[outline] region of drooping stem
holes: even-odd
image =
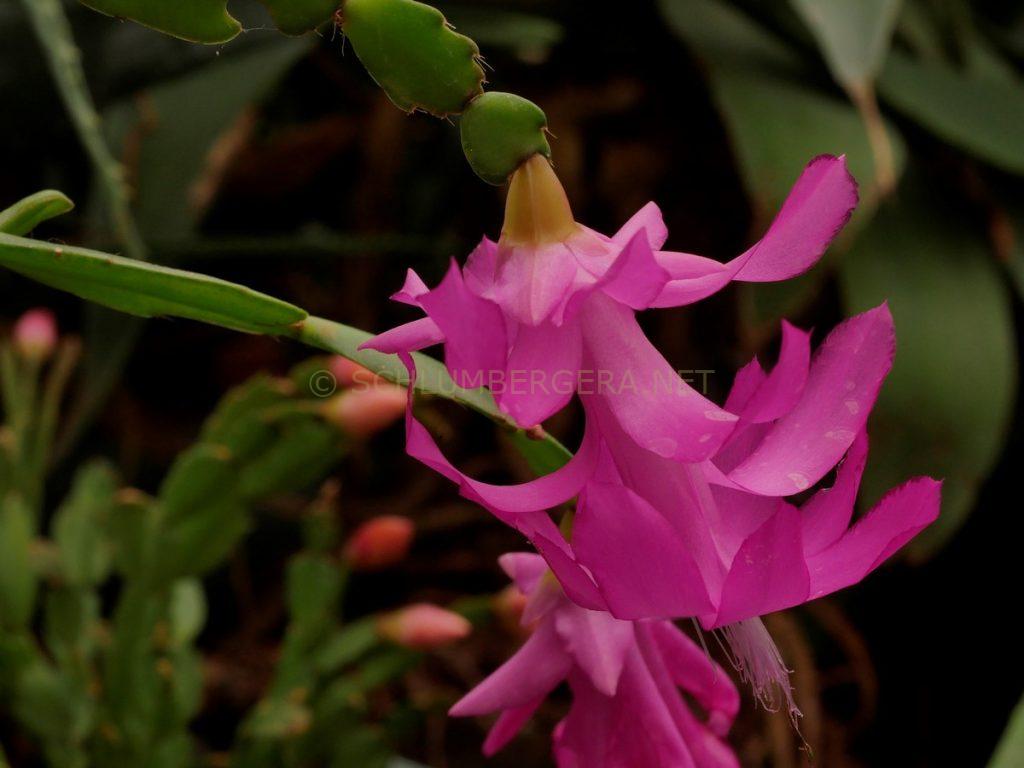
[[[112,154],[101,132],[101,122],[85,81],[80,52],[75,44],[70,26],[59,0],[22,0],[22,4],[29,18],[63,102],[71,118],[109,205],[112,229],[127,257],[142,260],[148,259],[148,251],[140,235],[130,208],[128,188],[123,167]]]
[[[847,89],[851,99],[861,116],[873,154],[876,186],[881,197],[885,197],[895,189],[896,179],[895,162],[892,144],[881,115],[873,86],[868,82],[858,84],[850,84]]]

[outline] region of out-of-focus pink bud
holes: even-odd
[[[323,414],[326,419],[335,424],[351,436],[359,438],[368,437],[382,430],[398,420],[405,411],[407,397],[405,389],[399,386],[385,383],[363,388],[355,388],[347,390],[331,398],[323,404]]]
[[[472,626],[463,616],[431,604],[421,603],[411,605],[380,617],[377,624],[378,635],[400,646],[415,650],[427,650],[443,646],[464,638],[470,633]]]
[[[14,344],[17,351],[26,358],[42,361],[48,358],[52,353],[57,343],[58,335],[56,320],[52,312],[44,308],[35,308],[24,313],[16,322],[13,333]]]
[[[344,389],[353,388],[360,389],[379,385],[385,383],[383,379],[368,369],[344,357],[338,355],[330,358],[328,367],[338,387]]]
[[[351,568],[359,570],[377,570],[396,564],[405,558],[409,550],[414,533],[414,525],[409,518],[393,515],[383,515],[372,519],[359,526],[345,545],[344,554]]]

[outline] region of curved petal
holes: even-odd
[[[498,250],[497,244],[485,236],[467,258],[463,271],[464,276],[467,287],[475,294],[484,298],[493,299],[492,293],[497,266]]]
[[[551,622],[542,622],[519,650],[507,661],[450,708],[449,714],[453,716],[474,716],[527,705],[537,699],[545,697],[568,674],[572,661],[562,646],[562,642]]]
[[[741,265],[734,279],[743,281],[764,282],[788,279],[805,271],[817,261],[849,219],[858,202],[857,184],[847,169],[845,156],[822,155],[812,160],[795,183],[781,209],[761,240],[732,262]]]
[[[864,426],[882,383],[891,367],[895,342],[892,318],[887,306],[883,305],[846,321],[832,332],[818,351],[812,364],[803,396],[798,404],[774,425],[750,456],[728,474],[731,481],[758,494],[782,496],[790,495],[806,489],[819,480],[840,460]]]
[[[778,512],[753,533],[737,551],[724,584],[718,613],[711,628],[727,625],[748,618],[761,615],[802,603],[807,600],[810,588],[810,579],[804,558],[801,537],[801,521],[798,509],[784,504]]]
[[[544,699],[543,695],[526,704],[503,711],[490,729],[482,747],[483,754],[487,757],[491,757],[499,751],[511,741],[531,718]]]
[[[528,428],[540,423],[567,405],[575,392],[581,362],[582,344],[579,323],[570,319],[561,326],[545,323],[538,326],[519,325],[510,351],[503,380],[498,387],[492,385],[491,389],[500,408],[522,427]]]
[[[645,336],[630,309],[600,294],[595,294],[585,305],[580,314],[584,346],[583,373],[593,378],[587,380],[581,379],[580,390],[582,394],[593,394],[605,402],[623,429],[638,445],[659,456],[680,461],[697,462],[712,456],[734,428],[737,417],[703,397],[685,383]]]
[[[651,248],[646,231],[642,230],[636,232],[623,246],[615,260],[600,279],[595,287],[619,302],[637,310],[647,308],[659,294],[670,279],[668,272],[658,263]]]
[[[807,560],[811,576],[811,597],[816,598],[858,582],[938,517],[940,506],[941,482],[925,477],[911,480],[891,491],[869,512],[836,542]]]
[[[737,372],[724,406],[725,410],[734,413],[741,413],[751,398],[758,390],[767,377],[767,375],[755,356]]]
[[[528,595],[534,590],[547,567],[542,557],[530,552],[514,552],[501,555],[498,559],[500,567],[522,593]]]
[[[808,377],[810,364],[810,332],[799,329],[784,320],[782,326],[782,339],[778,361],[739,414],[741,418],[758,424],[777,420],[793,409],[800,400]]]
[[[855,440],[838,470],[835,481],[830,488],[819,490],[802,506],[804,552],[808,556],[814,555],[837,540],[847,530],[852,516],[861,479],[867,461],[868,449],[867,433],[862,430]]]
[[[697,615],[713,609],[703,578],[692,556],[670,523],[645,500],[620,484],[592,483],[587,486],[579,504],[573,532],[573,547],[579,559],[593,575],[611,613],[622,619],[654,618]]]
[[[428,292],[429,290],[425,283],[415,271],[411,268],[407,270],[405,280],[401,289],[390,297],[394,301],[414,306],[419,306],[419,297]]]
[[[550,318],[555,322],[561,322],[559,309],[565,307],[581,284],[584,275],[572,251],[566,243],[559,242],[535,247],[499,245],[497,264],[491,295],[506,314],[524,325],[539,325]],[[591,284],[596,280],[587,276]]]
[[[477,296],[468,290],[458,266],[453,259],[445,277],[435,289],[419,296],[419,304],[445,335],[445,364],[456,383],[467,388],[476,388],[488,384],[493,375],[504,373],[507,355],[507,336],[504,318],[499,307],[495,303]]]
[[[613,242],[620,246],[624,246],[640,231],[644,231],[651,249],[657,250],[663,246],[669,234],[660,209],[654,202],[648,202],[627,221],[612,238]]]
[[[577,664],[588,676],[591,682],[598,691],[609,696],[615,695],[627,654],[635,642],[632,622],[622,621],[603,611],[594,611],[568,605],[555,613],[554,622],[557,633],[562,640],[563,646]]]
[[[371,349],[384,353],[396,353],[417,351],[444,341],[444,335],[441,330],[431,318],[424,317],[396,327],[377,335],[360,345],[359,349]]]
[[[844,158],[822,155],[809,163],[791,190],[779,213],[762,239],[742,254],[726,264],[685,253],[661,252],[657,258],[673,277],[652,305],[658,307],[679,306],[695,302],[716,292],[733,280],[756,282],[776,281],[790,278],[807,270],[818,260],[848,220],[857,203],[857,184],[848,171]]]

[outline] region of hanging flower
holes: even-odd
[[[455,705],[450,714],[461,716],[501,713],[484,743],[484,753],[491,756],[509,742],[532,716],[548,694],[562,681],[568,681],[574,702],[553,733],[553,751],[558,768],[597,768],[617,766],[731,768],[739,763],[724,740],[738,709],[738,693],[726,674],[681,631],[668,621],[628,622],[572,604],[546,574],[545,562],[537,555],[519,553],[502,556],[501,565],[528,599],[523,621],[534,626],[531,635],[517,653]],[[704,712],[699,716],[686,702],[679,689],[691,695]]]

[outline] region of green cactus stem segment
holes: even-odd
[[[468,102],[482,93],[484,73],[479,61],[479,49],[471,39],[455,32],[436,8],[412,0],[346,0],[341,10],[342,28],[360,60],[374,79],[398,107],[407,112],[421,110],[440,117],[461,113]]]
[[[533,102],[511,93],[487,92],[476,98],[467,106],[460,119],[461,141],[466,158],[476,174],[488,184],[503,185],[517,168],[533,155],[551,156],[551,149],[546,136],[547,121],[544,112]]]
[[[280,31],[288,35],[300,35],[315,29],[332,17],[340,4],[340,0],[260,0],[268,9],[276,25]]]

